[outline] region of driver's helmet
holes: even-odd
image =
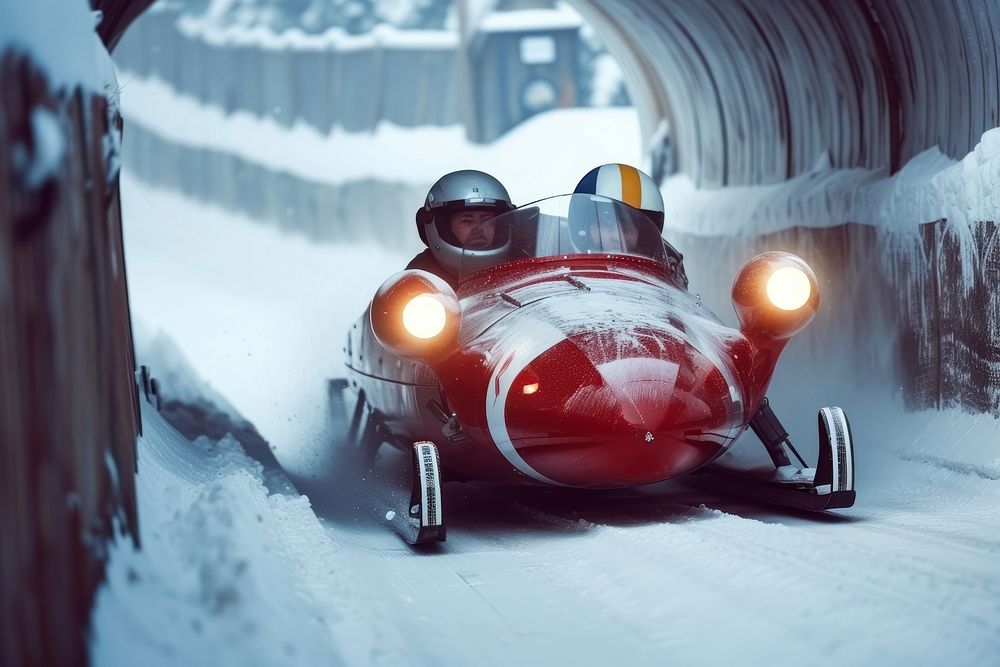
[[[497,224],[494,233],[493,243],[486,249],[464,249],[451,231],[450,220],[454,213],[464,210],[486,210],[499,215],[514,208],[506,189],[496,178],[484,172],[473,170],[462,170],[443,175],[430,189],[423,205],[416,213],[416,224],[419,235],[440,265],[452,274],[467,273],[502,262],[507,256],[510,243],[510,232],[508,224]]]
[[[619,201],[644,213],[653,221],[660,233],[663,232],[665,212],[662,195],[658,187],[651,177],[642,171],[628,165],[617,163],[601,165],[587,173],[579,182],[574,190],[574,194],[583,194],[596,195]]]

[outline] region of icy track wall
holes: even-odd
[[[108,53],[94,33],[93,20],[84,3],[41,1],[0,7],[0,325],[0,603],[4,620],[0,632],[0,665],[73,665],[87,662],[86,635],[92,596],[103,576],[107,541],[115,533],[137,534],[134,479],[136,436],[141,426],[134,388],[134,368],[117,183],[120,118],[106,97],[117,88]]]
[[[666,0],[630,2],[572,0],[572,4],[595,26],[623,67],[654,157],[653,171],[668,175],[664,189],[673,239],[686,253],[693,286],[721,313],[729,313],[729,282],[743,261],[765,249],[785,249],[802,254],[817,268],[823,288],[823,310],[798,347],[801,362],[792,370],[803,378],[852,373],[864,382],[884,382],[901,389],[909,408],[959,406],[1000,416],[1000,177],[1000,82],[1000,4],[995,0],[864,0],[844,2],[785,0]]]

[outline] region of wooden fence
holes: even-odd
[[[144,77],[158,76],[181,93],[230,113],[241,111],[291,126],[295,122],[305,122],[325,134],[336,126],[352,132],[372,130],[383,120],[404,127],[431,125],[444,126],[460,123],[457,34],[440,31],[423,33],[427,43],[394,43],[391,36],[348,48],[339,47],[333,38],[326,45],[317,37],[306,48],[293,42],[279,48],[270,48],[254,42],[233,41],[218,43],[202,36],[187,34],[176,27],[181,12],[168,8],[149,11],[131,26],[114,53],[119,67]]]
[[[369,178],[337,183],[328,183],[273,169],[231,153],[174,143],[133,122],[126,128],[123,143],[123,158],[129,172],[149,184],[183,193],[185,197],[212,204],[233,212],[241,213],[254,220],[272,223],[285,232],[301,234],[315,241],[354,242],[370,241],[374,238],[368,221],[377,221],[380,245],[391,250],[408,251],[419,243],[412,221],[412,213],[424,198],[433,181],[433,175],[424,183],[392,182]]]

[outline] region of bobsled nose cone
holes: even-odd
[[[651,340],[648,346],[623,351],[619,345],[608,349],[604,341],[589,336],[573,338],[544,352],[519,373],[509,389],[505,413],[507,434],[519,457],[540,480],[585,487],[633,486],[657,481],[691,471],[719,454],[719,441],[702,441],[696,434],[727,417],[725,409],[716,411],[694,391],[691,380],[708,377],[712,366],[683,340]]]
[[[594,366],[603,381],[603,385],[606,389],[604,400],[613,403],[604,409],[613,412],[617,411],[626,423],[641,430],[657,430],[663,425],[678,376],[679,365],[661,359],[643,358],[627,358],[614,360]]]

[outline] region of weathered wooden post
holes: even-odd
[[[84,87],[56,83],[42,62],[16,44],[0,45],[0,408],[0,526],[0,599],[4,621],[0,630],[0,664],[78,665],[87,661],[87,628],[93,594],[103,576],[107,542],[116,534],[138,537],[134,486],[136,437],[141,428],[134,386],[134,363],[122,241],[117,174],[117,148],[122,122],[106,95]],[[113,44],[122,30],[149,2],[92,3],[105,10],[101,33],[105,44]],[[92,52],[66,55],[99,65]],[[44,4],[19,8],[17,12],[45,12]]]

